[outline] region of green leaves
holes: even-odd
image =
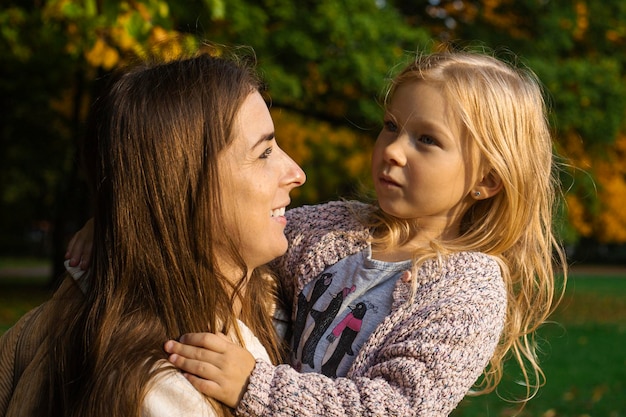
[[[329,0],[290,2],[283,0],[267,0],[256,2],[234,0],[227,3],[224,24],[212,27],[206,32],[209,39],[223,39],[225,26],[229,32],[229,43],[252,45],[257,53],[261,71],[267,75],[274,105],[287,107],[305,113],[311,113],[326,119],[343,122],[348,119],[360,124],[378,122],[381,110],[376,104],[376,99],[382,91],[388,69],[396,64],[406,50],[415,51],[418,47],[430,44],[429,34],[423,28],[413,27],[405,22],[403,17],[394,7],[380,7],[374,0],[347,0],[340,2]]]
[[[210,11],[211,16],[212,20],[220,20],[225,18],[225,0],[204,0],[205,7]]]
[[[559,130],[574,130],[584,138],[587,147],[591,150],[614,142],[619,132],[624,126],[623,116],[626,112],[626,85],[623,80],[622,69],[622,64],[611,57],[590,57],[586,58],[574,58],[551,61],[536,58],[528,64],[537,72],[548,89],[554,104],[554,112],[557,117]]]
[[[393,69],[414,53],[431,50],[439,41],[453,40],[460,45],[479,42],[486,47],[510,49],[535,71],[546,86],[553,110],[551,117],[559,148],[573,168],[563,177],[572,184],[570,211],[579,217],[568,219],[580,235],[605,236],[605,227],[591,221],[619,207],[618,180],[626,175],[626,167],[619,165],[625,133],[626,97],[626,2],[620,0],[563,2],[528,0],[437,0],[227,0],[41,0],[38,8],[27,8],[17,1],[6,0],[0,8],[1,103],[5,123],[0,125],[0,200],[7,189],[15,199],[17,189],[34,190],[32,195],[21,199],[24,209],[6,209],[27,216],[31,207],[52,208],[35,198],[37,184],[45,184],[46,202],[52,189],[61,182],[73,152],[73,143],[83,121],[85,104],[90,102],[91,83],[103,73],[151,54],[166,59],[200,48],[202,40],[217,45],[250,45],[255,51],[260,71],[269,84],[272,108],[289,110],[288,132],[309,144],[310,184],[332,184],[328,189],[311,191],[305,202],[334,198],[367,176],[367,169],[353,167],[367,162],[368,149],[362,143],[377,134],[382,112],[378,100]],[[28,161],[30,172],[16,176],[13,155],[27,155],[31,148],[45,150],[54,162]],[[610,228],[626,230],[626,225],[615,220]],[[338,130],[339,125],[354,130],[353,135]],[[57,142],[58,146],[49,148],[45,140]],[[331,161],[336,167],[323,167],[323,161]],[[30,140],[14,142],[21,135]],[[38,163],[43,173],[35,174]],[[607,218],[622,219],[615,213]]]

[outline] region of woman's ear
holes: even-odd
[[[491,169],[481,180],[479,180],[476,184],[471,191],[471,196],[476,200],[480,200],[489,198],[494,196],[499,193],[503,186],[501,178]]]

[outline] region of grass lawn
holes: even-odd
[[[524,394],[514,380],[517,376],[514,369],[510,369],[497,392],[482,397],[467,397],[453,413],[451,417],[510,417],[516,415],[523,417],[626,417],[626,277],[595,275],[574,275],[570,280],[565,298],[553,318],[555,323],[546,324],[540,331],[543,355],[540,357],[548,382],[520,413],[517,406],[500,398],[511,399]],[[0,275],[0,335],[4,332],[27,311],[48,298],[50,294],[44,277],[15,277]],[[0,259],[0,268],[15,267],[15,263]]]
[[[24,273],[24,268],[34,268],[35,274],[48,264],[43,261],[35,259],[8,259],[0,258],[0,298],[0,336],[18,320],[21,316],[34,307],[51,297],[51,293],[47,288],[47,277],[39,275],[32,275],[28,273]]]
[[[453,413],[451,417],[508,417],[517,415],[521,417],[626,417],[626,277],[621,278],[598,276],[573,276],[570,280],[565,298],[553,318],[555,323],[546,324],[540,331],[542,349],[544,353],[540,358],[547,378],[546,384],[521,412],[515,404],[508,403],[499,397],[511,400],[524,394],[510,375],[504,379],[497,392],[484,396],[466,398]]]

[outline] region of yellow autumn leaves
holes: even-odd
[[[117,50],[109,45],[100,37],[98,37],[93,48],[85,53],[86,60],[94,67],[102,67],[108,70],[113,68],[119,61],[119,54]]]
[[[370,180],[370,160],[373,143],[378,132],[359,132],[347,127],[340,127],[330,123],[313,119],[282,109],[272,108],[271,112],[275,125],[278,144],[297,162],[301,165],[307,174],[307,186],[294,190],[295,202],[299,204],[323,201],[340,197],[354,197],[354,193],[360,184],[366,184],[365,189],[371,189],[372,185],[366,185]],[[346,181],[355,187],[351,190],[345,190]]]
[[[158,26],[150,27],[147,45],[132,37],[124,26],[120,25],[110,29],[109,36],[100,35],[96,39],[93,47],[85,52],[85,60],[94,67],[100,67],[109,70],[120,64],[123,56],[134,56],[142,58],[149,56],[155,56],[165,60],[175,59],[195,46],[195,41],[174,31],[170,31]]]
[[[626,240],[626,136],[621,133],[613,144],[607,146],[601,156],[593,157],[584,149],[581,138],[571,137],[561,141],[564,143],[564,153],[569,159],[571,165],[575,167],[573,175],[580,180],[595,178],[595,185],[593,190],[586,189],[588,194],[572,193],[566,195],[568,218],[572,226],[581,236],[588,237],[593,236],[603,243],[623,242]],[[593,206],[589,204],[589,200],[594,200],[598,203],[594,211]]]
[[[74,0],[57,0],[47,2],[45,12],[46,18],[64,24],[68,38],[67,51],[74,54],[82,54],[90,66],[110,70],[130,59],[153,57],[166,60],[178,57],[184,53],[195,50],[198,46],[194,37],[168,28],[169,6],[165,0],[150,0],[107,2],[97,2],[93,0],[78,1]]]

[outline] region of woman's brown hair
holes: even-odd
[[[235,117],[243,101],[252,93],[260,90],[261,83],[249,65],[234,60],[202,54],[195,57],[136,67],[117,77],[105,94],[96,102],[85,148],[86,160],[95,194],[94,245],[91,274],[83,289],[85,298],[59,306],[52,323],[49,395],[43,398],[50,416],[141,416],[141,404],[154,377],[165,368],[158,366],[167,357],[162,347],[164,342],[190,332],[236,330],[236,315],[231,306],[237,297],[242,303],[242,319],[258,337],[272,359],[277,360],[279,352],[270,317],[272,281],[257,272],[245,283],[246,269],[232,236],[237,234],[223,228],[217,157],[232,141]],[[219,269],[218,255],[230,257],[241,266],[242,277],[228,277]],[[215,406],[221,414],[229,414],[225,407]]]

